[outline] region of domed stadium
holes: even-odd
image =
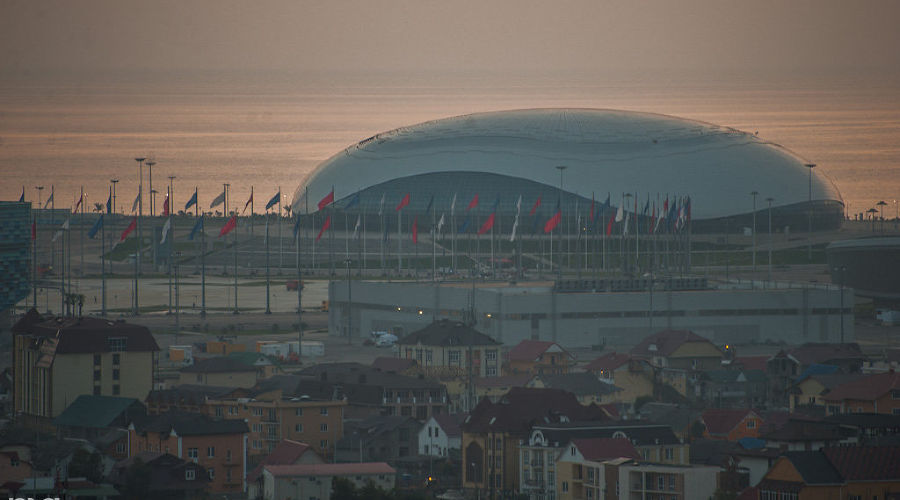
[[[597,109],[530,109],[473,114],[437,120],[385,132],[352,145],[319,165],[301,184],[293,196],[294,214],[316,212],[318,201],[334,190],[336,209],[373,216],[380,212],[391,213],[407,193],[411,195],[404,213],[423,215],[431,207],[433,217],[450,212],[454,198],[456,215],[462,214],[477,194],[479,214],[496,213],[499,218],[514,218],[521,195],[521,214],[527,215],[538,199],[542,200],[535,217],[545,217],[555,212],[558,203],[564,213],[587,213],[594,198],[596,210],[614,211],[623,203],[626,210],[651,217],[653,204],[660,208],[668,197],[671,201],[690,199],[692,231],[710,231],[749,225],[755,204],[759,217],[768,217],[768,203],[771,198],[773,225],[805,228],[811,212],[813,229],[834,229],[841,224],[844,204],[836,187],[816,169],[806,168],[808,162],[781,146],[740,130],[659,114]]]

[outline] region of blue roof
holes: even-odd
[[[815,363],[810,365],[795,379],[795,383],[799,383],[812,376],[833,374],[839,371],[839,366],[833,365],[817,364]]]

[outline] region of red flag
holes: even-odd
[[[561,212],[559,209],[553,217],[552,217],[545,223],[544,230],[545,233],[549,233],[560,223],[561,219]]]
[[[482,225],[477,234],[480,235],[484,234],[489,231],[490,231],[494,224],[495,220],[495,213],[491,213],[490,215],[483,225]]]
[[[402,210],[405,207],[410,203],[410,193],[407,193],[402,199],[397,206],[395,210],[398,211]]]
[[[226,235],[233,230],[236,226],[236,215],[233,215],[222,228],[219,233],[219,237]]]
[[[253,201],[253,193],[251,189],[251,194],[249,199],[248,200],[245,204],[245,206],[242,211],[243,214],[245,212],[247,208]]]
[[[326,219],[315,240],[317,242],[320,240],[326,230],[330,227],[331,218],[330,214]]]
[[[137,217],[133,217],[130,223],[122,233],[120,237],[120,242],[125,240],[131,232],[132,232],[136,229],[137,221]]]
[[[322,210],[330,204],[334,202],[334,191],[332,188],[332,191],[318,202],[318,210]]]
[[[416,243],[417,245],[418,241],[417,216],[414,219],[412,226],[412,240],[415,245]]]
[[[613,223],[615,218],[615,214],[612,214],[610,218],[607,225],[606,232],[606,236],[610,236],[611,235]]]
[[[167,194],[164,201],[163,207],[163,211],[162,216],[168,216],[169,214],[169,197],[168,192]]]
[[[82,203],[83,199],[83,193],[82,193],[73,210],[73,213],[77,213],[78,209]]]
[[[36,239],[36,221],[33,221],[31,227],[31,239],[34,240]]]
[[[467,210],[474,208],[478,205],[479,199],[479,195],[476,193],[473,198],[470,202],[467,207]]]
[[[536,211],[541,204],[541,196],[539,196],[529,212],[529,215],[532,216],[536,213]]]
[[[655,221],[657,216],[656,212],[657,210],[654,201],[650,223],[648,229],[648,234],[653,234],[655,225]]]

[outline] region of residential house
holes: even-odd
[[[658,463],[687,464],[689,459],[688,445],[676,437],[669,426],[636,421],[599,421],[583,422],[535,423],[527,438],[523,439],[519,447],[519,483],[522,487],[521,491],[536,499],[554,493],[558,473],[557,461],[568,442],[578,439],[626,439],[633,447],[639,459]]]
[[[246,388],[253,387],[257,381],[268,377],[260,376],[266,372],[266,367],[248,363],[237,357],[231,357],[235,355],[248,355],[270,363],[265,355],[249,352],[242,353],[232,353],[232,355],[202,359],[196,357],[193,364],[182,368],[179,372],[179,384],[192,384],[228,387],[242,387]]]
[[[31,314],[13,326],[13,357],[15,381],[14,399],[16,412],[27,422],[49,427],[50,420],[58,416],[81,394],[117,396],[143,400],[152,388],[152,379],[159,349],[155,340],[146,327],[118,321],[114,322],[92,317],[76,318],[44,318]]]
[[[814,364],[821,364],[838,366],[841,372],[848,373],[855,373],[860,372],[863,364],[868,358],[861,350],[858,344],[854,343],[837,344],[833,343],[806,343],[799,346],[792,348],[786,352],[799,362],[802,370]]]
[[[515,346],[506,354],[505,373],[512,375],[526,374],[531,375],[558,375],[568,373],[575,361],[575,356],[568,352],[556,342],[536,340],[524,340]]]
[[[473,388],[475,395],[474,401],[478,401],[487,398],[493,402],[497,402],[504,396],[514,387],[525,387],[532,377],[526,374],[520,375],[504,375],[497,377],[487,377],[474,379],[473,384]],[[466,391],[464,382],[461,386],[461,391]],[[460,398],[465,397],[461,393]]]
[[[70,438],[74,438],[92,440],[105,434],[112,429],[125,429],[132,419],[146,415],[146,408],[141,402],[133,398],[108,396],[80,395],[52,422],[57,426],[60,435]]]
[[[900,373],[890,371],[865,376],[837,386],[823,396],[826,406],[826,412],[830,415],[841,413],[880,413],[896,415],[900,415]]]
[[[638,418],[643,421],[653,423],[663,423],[670,426],[675,435],[682,441],[687,442],[701,436],[691,436],[691,430],[692,424],[698,420],[701,412],[700,411],[670,403],[648,402],[639,407]]]
[[[380,413],[388,415],[411,416],[423,422],[433,415],[447,412],[448,400],[446,388],[436,380],[426,377],[412,377],[379,371],[371,367],[357,363],[323,363],[301,370],[299,375],[330,383],[335,387],[339,387],[343,393],[348,394],[352,391],[356,396],[347,395],[351,402],[357,397],[374,399],[379,405]]]
[[[565,390],[574,393],[582,405],[595,404],[604,404],[614,401],[614,395],[622,390],[616,386],[603,381],[593,374],[585,372],[554,375],[544,374],[534,376],[525,386],[532,388],[551,388]]]
[[[150,416],[133,420],[129,427],[129,453],[132,458],[142,452],[151,452],[172,454],[181,459],[195,462],[201,465],[209,480],[208,491],[216,493],[238,493],[246,491],[245,479],[247,450],[246,442],[249,431],[246,423],[240,420],[217,420],[203,415],[171,412],[166,414]]]
[[[653,370],[647,360],[634,358],[630,354],[611,352],[592,361],[584,366],[584,370],[597,376],[602,380],[622,389],[610,395],[609,401],[633,404],[636,399],[646,396],[654,396],[654,377]]]
[[[706,409],[701,415],[700,421],[705,427],[703,437],[713,439],[736,441],[746,437],[759,437],[764,419],[753,409]]]
[[[399,358],[415,360],[421,372],[427,376],[440,377],[452,376],[457,377],[494,377],[500,375],[500,343],[491,337],[478,331],[462,322],[445,319],[441,319],[398,340],[396,344]]]
[[[900,490],[900,447],[852,447],[842,446],[813,451],[799,451],[787,452],[777,460],[758,485],[760,499],[768,500],[788,498],[797,500],[846,499],[858,500],[867,499],[889,500],[895,498]]]
[[[825,417],[825,421],[837,424],[854,430],[860,442],[867,445],[896,444],[897,436],[900,436],[900,415],[871,413],[848,413],[832,415]]]
[[[741,408],[761,406],[766,403],[766,398],[768,382],[764,371],[756,370],[718,369],[703,372],[700,376],[701,394],[701,399],[716,408]]]
[[[465,415],[461,414],[440,414],[431,417],[422,427],[418,436],[418,454],[422,455],[446,458],[450,456],[451,449],[460,452],[462,435],[460,424]]]
[[[555,479],[551,476],[550,482],[545,484],[539,468],[532,469],[538,474],[534,478],[529,477],[526,468],[523,483],[526,492],[534,490],[542,493],[529,494],[529,498],[587,499],[602,500],[610,486],[606,482],[606,462],[617,464],[639,460],[639,455],[627,438],[587,438],[585,439],[574,439],[564,444],[555,464],[558,475]]]
[[[766,447],[778,449],[782,451],[794,451],[817,450],[827,447],[836,446],[858,445],[857,433],[854,429],[832,422],[827,422],[802,418],[792,418],[783,425],[774,430],[760,434],[760,438],[766,442]]]
[[[862,373],[874,373],[892,371],[900,371],[900,349],[884,349],[880,354],[865,361],[862,367]]]
[[[14,446],[0,446],[0,494],[6,494],[10,498],[14,497],[14,494],[24,482],[26,478],[33,477],[33,471],[31,463],[29,459],[30,450],[21,450]]]
[[[790,390],[790,411],[794,412],[803,407],[825,407],[825,395],[838,386],[859,379],[865,375],[859,373],[849,374],[841,373],[835,365],[833,371],[824,373],[801,375]],[[830,365],[817,365],[821,367]]]
[[[608,418],[608,414],[595,405],[583,407],[572,393],[556,389],[541,389],[513,388],[496,403],[482,399],[461,425],[462,431],[463,474],[462,485],[465,490],[497,493],[519,490],[519,476],[518,443],[527,437],[534,422],[557,422],[567,420],[592,420]]]
[[[371,365],[374,369],[382,372],[399,374],[409,376],[415,376],[418,372],[418,365],[415,359],[382,356],[374,359]]]
[[[145,400],[148,415],[156,415],[175,410],[190,413],[206,413],[206,400],[211,399],[221,399],[226,398],[235,393],[238,387],[225,387],[197,384],[182,384],[164,389],[151,391]]]
[[[347,422],[347,431],[344,437],[337,442],[337,461],[353,461],[386,462],[395,464],[404,459],[416,456],[418,449],[418,437],[423,424],[411,417],[393,416],[374,416],[358,422]]]
[[[185,460],[168,453],[144,451],[122,460],[115,465],[111,474],[111,482],[121,491],[126,491],[129,473],[137,468],[143,469],[147,477],[146,490],[148,498],[162,498],[176,500],[185,500],[207,498],[209,494],[206,490],[211,482],[203,465],[191,460]]]
[[[263,487],[263,468],[268,465],[320,464],[325,463],[319,455],[315,453],[312,447],[305,443],[284,439],[247,475],[248,494],[247,499],[256,499],[262,497]]]
[[[338,477],[348,480],[357,488],[363,488],[370,483],[384,490],[391,491],[396,484],[396,469],[383,462],[365,462],[357,463],[278,465],[265,465],[263,471],[263,500],[306,500],[311,499],[322,500],[331,498],[333,480]]]
[[[700,398],[700,387],[697,383],[700,372],[721,368],[724,357],[722,350],[705,338],[687,330],[664,330],[645,338],[630,351],[631,357],[647,360],[654,369],[655,380],[672,387],[681,395],[694,398]]]

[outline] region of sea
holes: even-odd
[[[377,133],[426,121],[468,113],[536,107],[570,107],[632,110],[672,115],[740,129],[780,144],[818,166],[816,172],[829,177],[840,191],[851,217],[885,200],[885,218],[900,214],[900,79],[897,75],[767,75],[747,74],[701,76],[686,72],[579,73],[555,74],[351,73],[292,73],[274,72],[235,72],[112,73],[104,75],[32,74],[0,77],[0,200],[17,200],[24,190],[26,200],[45,203],[52,189],[56,208],[73,206],[83,188],[89,211],[107,200],[112,179],[116,179],[117,211],[129,213],[138,190],[139,170],[135,157],[153,158],[152,184],[159,206],[169,184],[173,189],[173,206],[180,208],[196,188],[203,208],[229,183],[232,208],[243,205],[253,188],[256,210],[281,189],[283,205],[289,203],[301,182],[317,165],[346,147]],[[149,198],[148,168],[144,166],[145,212]]]

